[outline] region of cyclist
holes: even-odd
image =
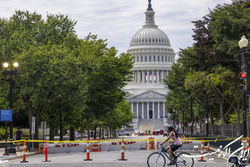
[[[160,144],[162,145],[164,144],[171,139],[173,140],[173,144],[171,144],[171,145],[167,147],[167,151],[169,155],[170,159],[170,164],[169,162],[168,166],[172,165],[176,165],[173,162],[173,152],[175,151],[182,146],[182,143],[179,137],[178,136],[178,131],[177,133],[173,126],[169,126],[168,125],[167,130],[168,135],[166,140],[162,143]]]

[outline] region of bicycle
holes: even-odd
[[[170,158],[167,152],[164,147],[161,146],[161,148],[159,152],[154,152],[149,155],[147,159],[147,163],[148,167],[165,167],[166,163],[166,159],[165,156],[170,162]],[[176,166],[176,167],[180,167],[184,166],[189,167],[193,167],[194,163],[194,159],[192,158],[186,157],[183,155],[191,155],[190,153],[184,152],[178,153],[180,154],[173,153],[173,161]]]

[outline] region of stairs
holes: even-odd
[[[163,129],[164,127],[163,119],[141,119],[139,120],[139,124],[138,126],[140,131],[144,131],[149,130],[152,132],[153,132],[153,130],[159,129]]]

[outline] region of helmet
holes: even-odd
[[[174,131],[174,127],[173,126],[169,126],[167,127],[170,131]]]

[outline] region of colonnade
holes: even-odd
[[[134,113],[134,116],[138,118],[145,119],[157,119],[164,118],[166,117],[165,106],[165,102],[131,102],[130,105],[131,105],[131,109]]]
[[[134,82],[137,83],[163,83],[163,80],[167,78],[165,77],[168,76],[169,70],[134,70],[132,71],[134,75]]]

